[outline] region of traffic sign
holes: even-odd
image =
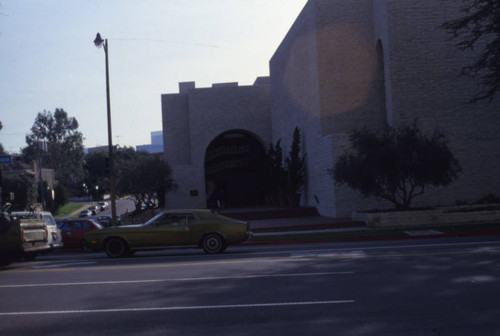
[[[12,156],[10,155],[0,155],[0,164],[10,164],[12,161]]]

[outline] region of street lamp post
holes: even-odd
[[[113,153],[112,135],[111,118],[110,94],[109,77],[108,45],[108,39],[103,40],[100,34],[98,32],[94,41],[95,46],[99,48],[104,46],[105,56],[106,78],[107,109],[108,133],[108,141],[109,163],[109,169],[110,191],[111,204],[112,226],[116,226],[116,212],[115,189],[115,178],[114,174]]]

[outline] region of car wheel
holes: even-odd
[[[28,252],[23,254],[23,260],[26,261],[30,261],[35,259],[38,254],[38,252]]]
[[[202,247],[206,253],[210,254],[214,254],[223,252],[225,250],[226,246],[224,239],[218,234],[213,233],[206,235],[203,239],[202,243]]]
[[[108,256],[112,258],[117,258],[124,257],[128,255],[128,248],[126,244],[122,239],[118,238],[111,238],[106,241],[105,247],[105,251]]]
[[[8,257],[0,256],[0,267],[2,266],[6,266],[12,263],[13,260],[12,259]]]

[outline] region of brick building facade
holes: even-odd
[[[458,180],[446,188],[429,188],[424,196],[416,200],[416,205],[446,205],[461,201],[473,201],[489,193],[500,195],[500,180],[496,177],[500,168],[500,99],[472,104],[468,103],[478,88],[473,79],[459,76],[462,67],[471,63],[476,54],[460,52],[441,25],[445,22],[460,16],[460,2],[449,0],[424,0],[416,2],[407,0],[309,0],[271,59],[269,83],[257,81],[254,86],[236,86],[196,89],[193,84],[181,83],[180,94],[162,95],[165,159],[172,165],[179,190],[168,195],[171,207],[207,207],[207,185],[204,158],[211,143],[220,135],[233,130],[250,134],[262,143],[263,148],[281,138],[286,153],[290,145],[293,129],[297,126],[301,129],[307,160],[307,180],[301,203],[319,208],[321,214],[334,217],[346,217],[353,211],[389,207],[387,203],[370,198],[364,199],[345,186],[336,186],[328,171],[348,145],[348,135],[351,130],[366,127],[377,129],[415,122],[428,134],[437,128],[447,135],[450,147],[462,165],[463,171]]]

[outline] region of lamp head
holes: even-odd
[[[103,40],[100,34],[101,33],[97,33],[96,37],[94,41],[94,43],[97,48],[101,48],[102,47],[104,43],[104,38]]]

